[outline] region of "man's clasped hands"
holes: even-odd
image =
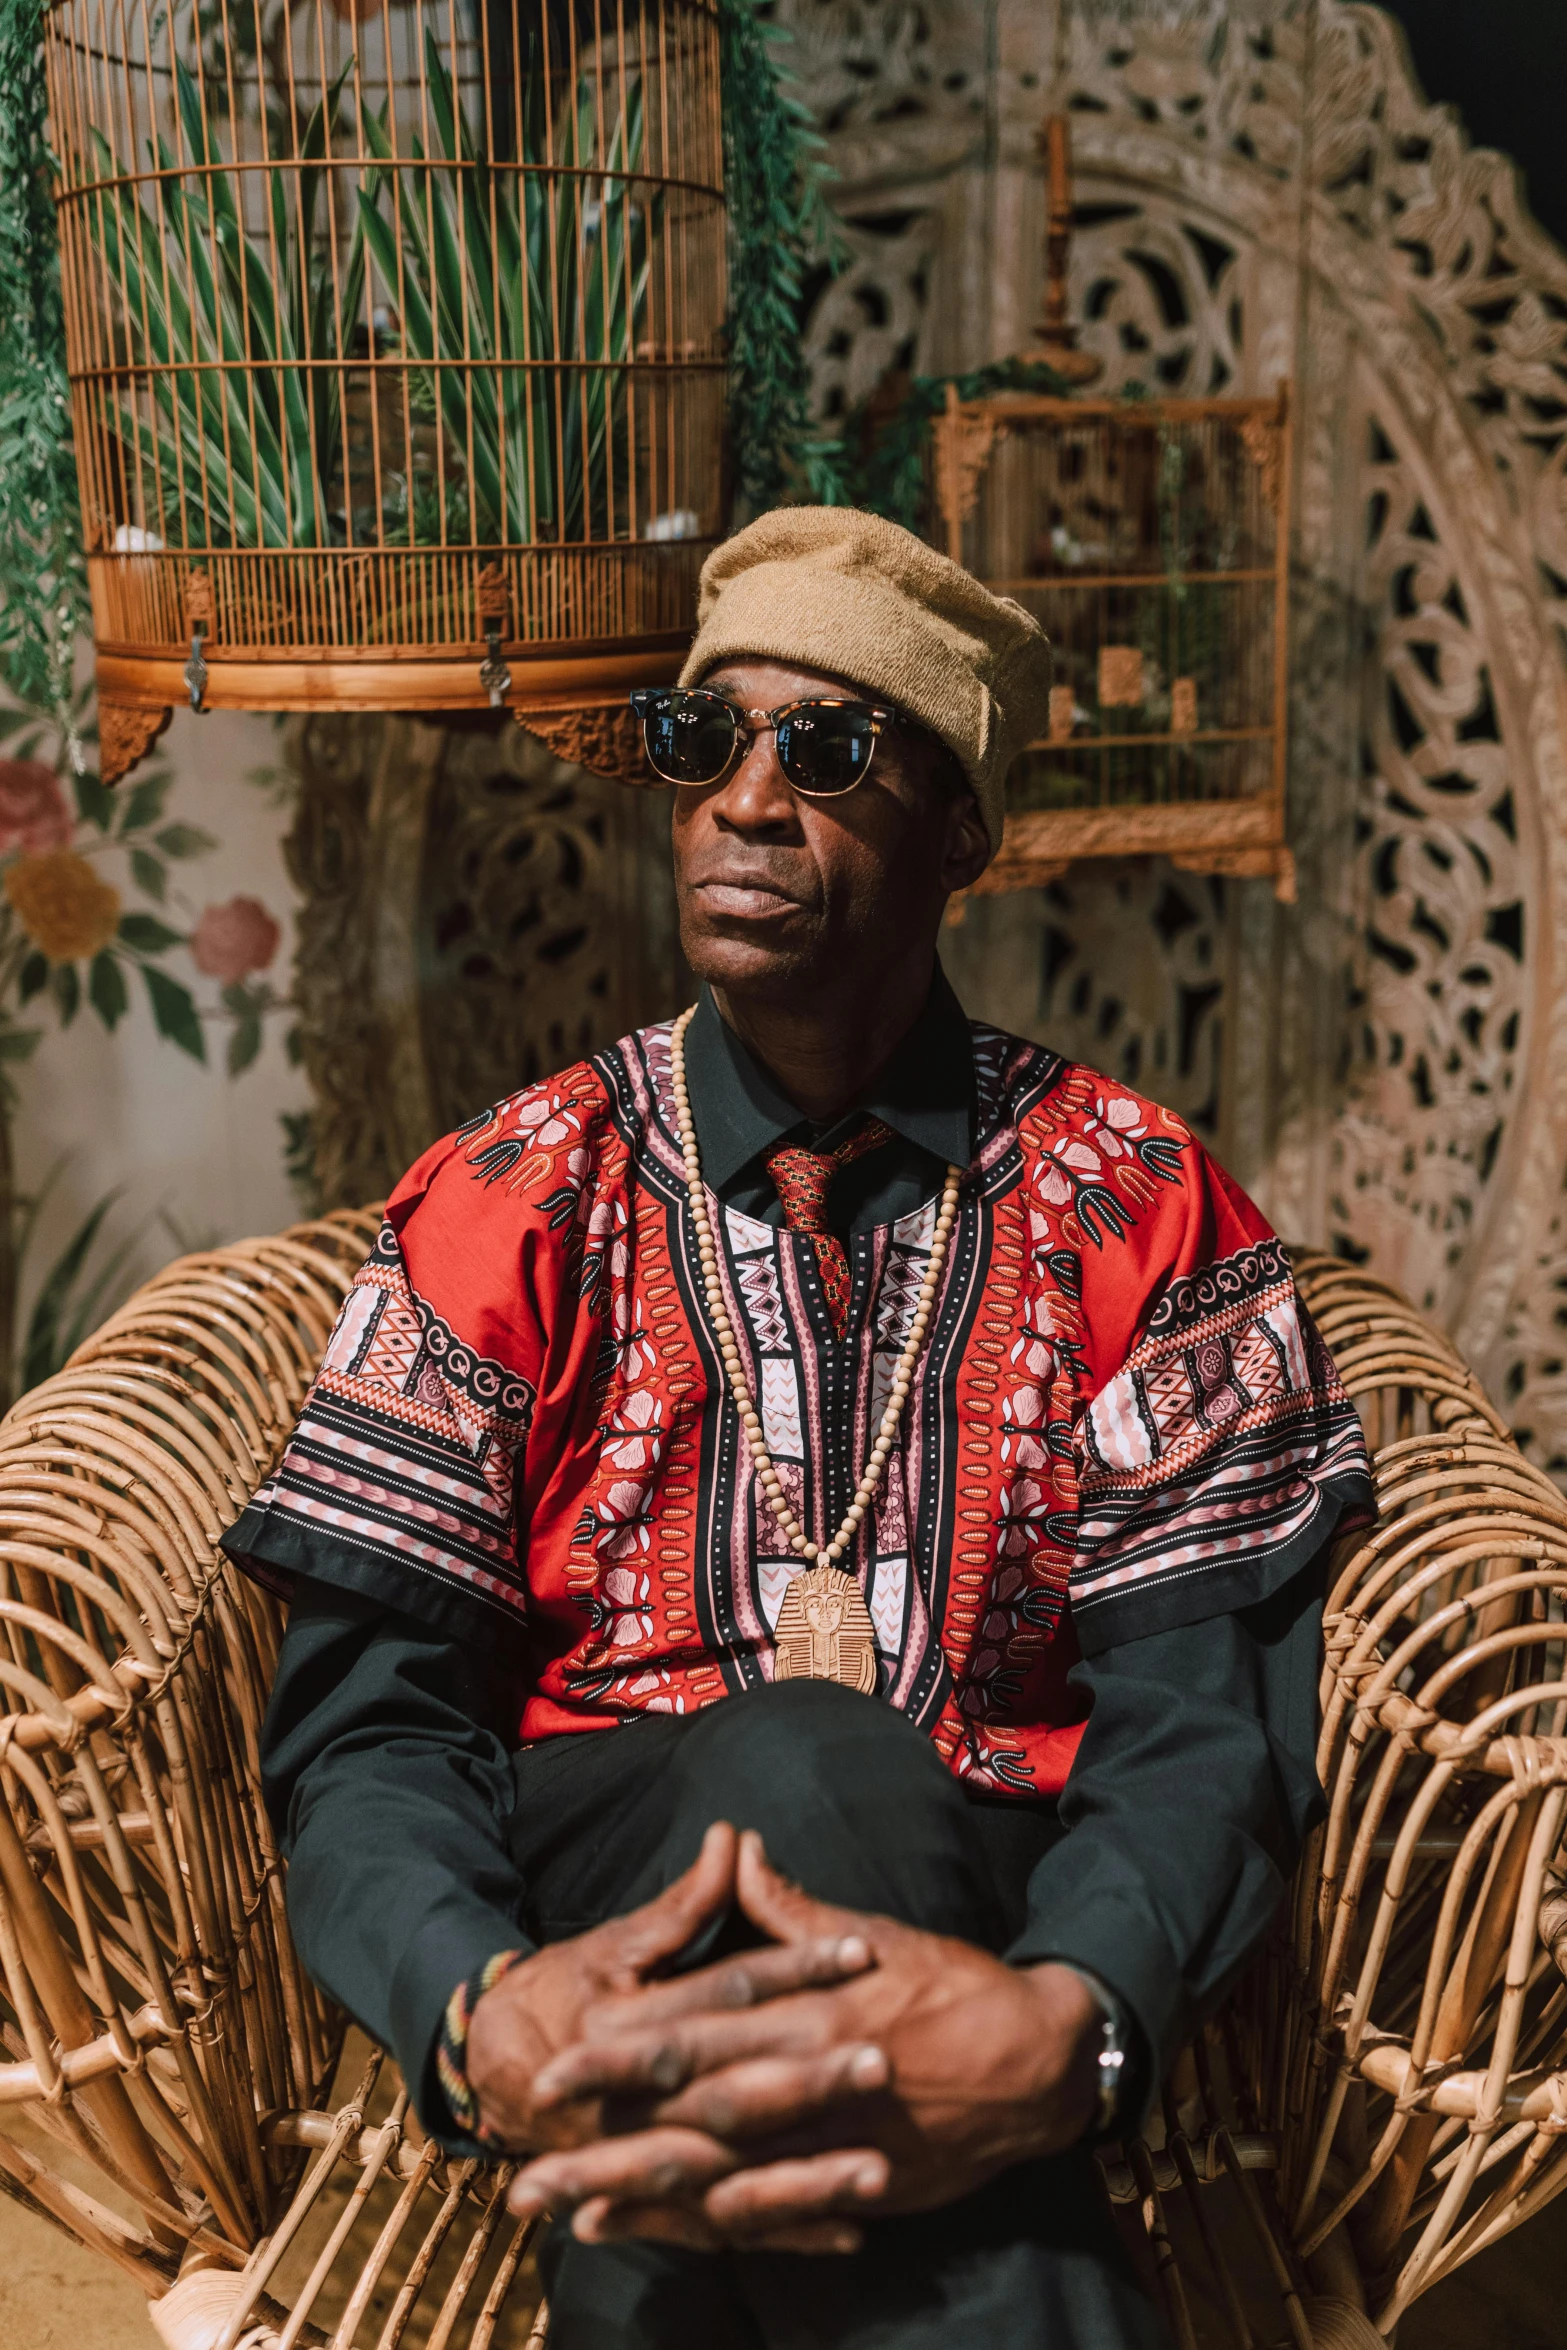
[[[474,2008],[467,2066],[486,2136],[511,2153],[532,2155],[509,2189],[512,2212],[572,2211],[574,2234],[591,2243],[634,2235],[708,2250],[731,2246],[818,2253],[855,2251],[864,2218],[946,2204],[1021,2159],[1057,2152],[1081,2139],[1093,2112],[1102,2012],[1081,1976],[1059,1964],[1012,1967],[970,1943],[813,1900],[770,1868],[759,1836],[715,1823],[692,1867],[648,1905],[583,1935],[548,1945],[513,1969]],[[765,1945],[682,1975],[663,1972],[699,1933],[734,1906],[769,1939]]]

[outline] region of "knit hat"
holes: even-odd
[[[678,682],[691,687],[725,661],[749,656],[827,672],[887,700],[936,734],[958,758],[973,788],[995,851],[1002,839],[1005,774],[1019,751],[1046,731],[1052,668],[1049,642],[1033,617],[1016,601],[994,595],[970,574],[900,527],[864,511],[793,505],[764,514],[709,554],[701,572],[698,629]]]

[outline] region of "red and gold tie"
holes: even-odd
[[[766,1163],[777,1189],[789,1229],[811,1235],[815,1248],[826,1306],[839,1339],[845,1337],[851,1278],[846,1248],[827,1222],[827,1199],[838,1169],[891,1140],[891,1130],[879,1120],[870,1119],[828,1153],[784,1145],[769,1154]]]

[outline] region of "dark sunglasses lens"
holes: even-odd
[[[706,784],[719,779],[733,756],[737,730],[733,712],[714,695],[676,691],[658,697],[643,710],[644,732],[648,758],[656,773],[676,784]]]
[[[876,737],[868,711],[852,705],[807,704],[783,721],[776,735],[778,761],[791,784],[808,793],[825,796],[849,791],[861,780],[870,763]]]

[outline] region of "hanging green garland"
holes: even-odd
[[[754,513],[794,495],[833,505],[847,502],[840,443],[813,431],[809,365],[803,343],[801,311],[807,267],[824,256],[836,266],[842,243],[826,198],[825,146],[787,64],[788,31],[761,14],[758,0],[719,0],[726,202],[729,226],[729,305],[727,335],[731,365],[730,426],[739,501]]]
[[[1065,398],[1073,387],[1047,364],[1014,357],[963,374],[913,377],[902,404],[877,435],[863,460],[848,477],[853,503],[916,530],[927,499],[925,452],[932,420],[944,408],[949,385],[963,402],[1014,392]]]
[[[58,712],[69,733],[70,688],[75,639],[87,616],[86,576],[82,558],[54,214],[49,191],[41,0],[0,0],[0,296],[0,674],[18,698]]]

